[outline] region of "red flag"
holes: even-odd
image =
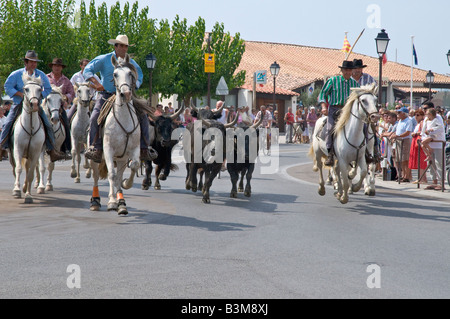
[[[382,63],[384,66],[387,62],[387,57],[386,52],[385,54],[383,54]]]

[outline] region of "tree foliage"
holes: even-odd
[[[22,60],[27,50],[35,50],[43,62],[37,67],[47,73],[51,71],[48,65],[56,56],[62,58],[67,67],[63,72],[69,77],[79,70],[79,60],[83,58],[91,59],[98,55],[111,52],[114,48],[106,42],[120,34],[126,34],[133,45],[129,47],[129,52],[144,71],[144,82],[139,93],[146,96],[149,74],[146,68],[145,58],[151,51],[157,58],[156,66],[152,73],[153,92],[158,92],[165,96],[178,94],[180,100],[207,95],[207,75],[204,71],[204,54],[207,50],[205,38],[205,20],[200,18],[192,25],[188,25],[187,20],[177,16],[171,24],[166,20],[159,21],[149,18],[149,7],[139,10],[138,1],[131,5],[127,1],[122,8],[119,0],[109,8],[104,2],[97,7],[94,0],[87,3],[82,0],[79,7],[75,9],[75,0],[0,0],[0,45],[3,49],[0,52],[0,80],[4,80],[10,72],[23,66]],[[216,61],[216,72],[211,77],[211,88],[215,88],[222,75],[230,88],[244,84],[245,72],[235,73],[245,49],[244,43],[239,34],[232,36],[224,30],[224,25],[217,22],[211,32],[211,52],[215,53]]]

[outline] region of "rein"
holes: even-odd
[[[350,113],[351,115],[367,124],[371,126],[375,133],[374,127],[374,123],[370,120],[370,115],[373,113],[369,113],[364,107],[360,99],[361,96],[367,94],[371,94],[369,93],[362,93],[358,98],[358,110],[361,106],[361,108],[364,112],[366,116],[366,119],[364,120],[358,116],[353,113],[351,109]],[[363,140],[359,146],[356,146],[351,143],[348,139],[346,132],[345,126],[343,127],[344,133],[344,137],[347,143],[351,146],[356,149],[357,153],[356,155],[356,159],[358,159],[360,150],[366,145],[366,140],[365,136],[363,136]]]

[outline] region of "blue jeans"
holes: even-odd
[[[5,149],[9,148],[9,135],[12,127],[16,119],[18,114],[22,107],[22,105],[13,104],[11,108],[4,124],[3,129],[1,133],[0,141],[3,143],[2,148]],[[55,141],[54,139],[53,128],[45,113],[40,106],[38,113],[43,122],[46,133],[46,137],[45,141],[47,149],[49,151],[54,149]]]

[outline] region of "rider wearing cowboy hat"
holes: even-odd
[[[351,92],[350,88],[361,86],[352,78],[351,78],[354,67],[353,62],[345,60],[339,68],[341,69],[341,74],[328,79],[322,89],[319,95],[319,103],[327,101],[329,105],[328,109],[327,128],[327,138],[326,145],[328,152],[327,162],[323,163],[327,166],[333,166],[334,162],[334,150],[333,146],[334,142],[334,134],[333,132],[338,113],[344,106]]]
[[[9,139],[12,127],[22,108],[24,94],[23,90],[24,84],[22,78],[22,74],[26,71],[29,75],[33,75],[41,78],[43,87],[42,94],[42,98],[48,97],[52,90],[51,85],[47,76],[42,71],[37,69],[37,63],[42,61],[38,59],[38,56],[34,50],[29,50],[23,59],[25,67],[12,72],[8,77],[4,85],[6,95],[7,93],[13,100],[13,104],[4,124],[0,139],[3,149],[9,148]],[[55,141],[52,126],[41,106],[40,108],[38,112],[44,124],[46,135],[46,139],[45,141],[48,153],[52,162],[66,158],[64,154],[54,149]]]
[[[129,44],[127,35],[119,35],[114,39],[110,39],[108,43],[114,45],[114,51],[97,57],[90,61],[83,71],[83,75],[86,80],[93,83],[99,93],[99,97],[92,112],[90,119],[89,148],[85,153],[85,157],[96,162],[101,162],[103,150],[102,139],[99,132],[99,126],[97,122],[101,109],[107,99],[115,94],[116,90],[113,79],[114,67],[111,61],[111,56],[125,58],[128,51]],[[149,121],[146,115],[142,112],[139,118],[141,131],[141,160],[153,160],[156,156],[156,152],[149,152]],[[130,62],[136,67],[138,74],[138,78],[136,82],[136,88],[139,88],[142,83],[143,77],[142,69],[134,60],[130,58]],[[101,83],[94,76],[98,72],[100,73]]]
[[[47,65],[52,69],[52,72],[47,75],[51,84],[58,87],[62,87],[62,93],[65,98],[60,112],[62,121],[65,131],[65,140],[62,146],[61,145],[61,150],[65,152],[68,159],[71,159],[71,140],[69,123],[66,111],[65,111],[71,104],[75,96],[75,94],[73,86],[69,79],[61,72],[66,66],[61,58],[54,58],[52,62]]]

